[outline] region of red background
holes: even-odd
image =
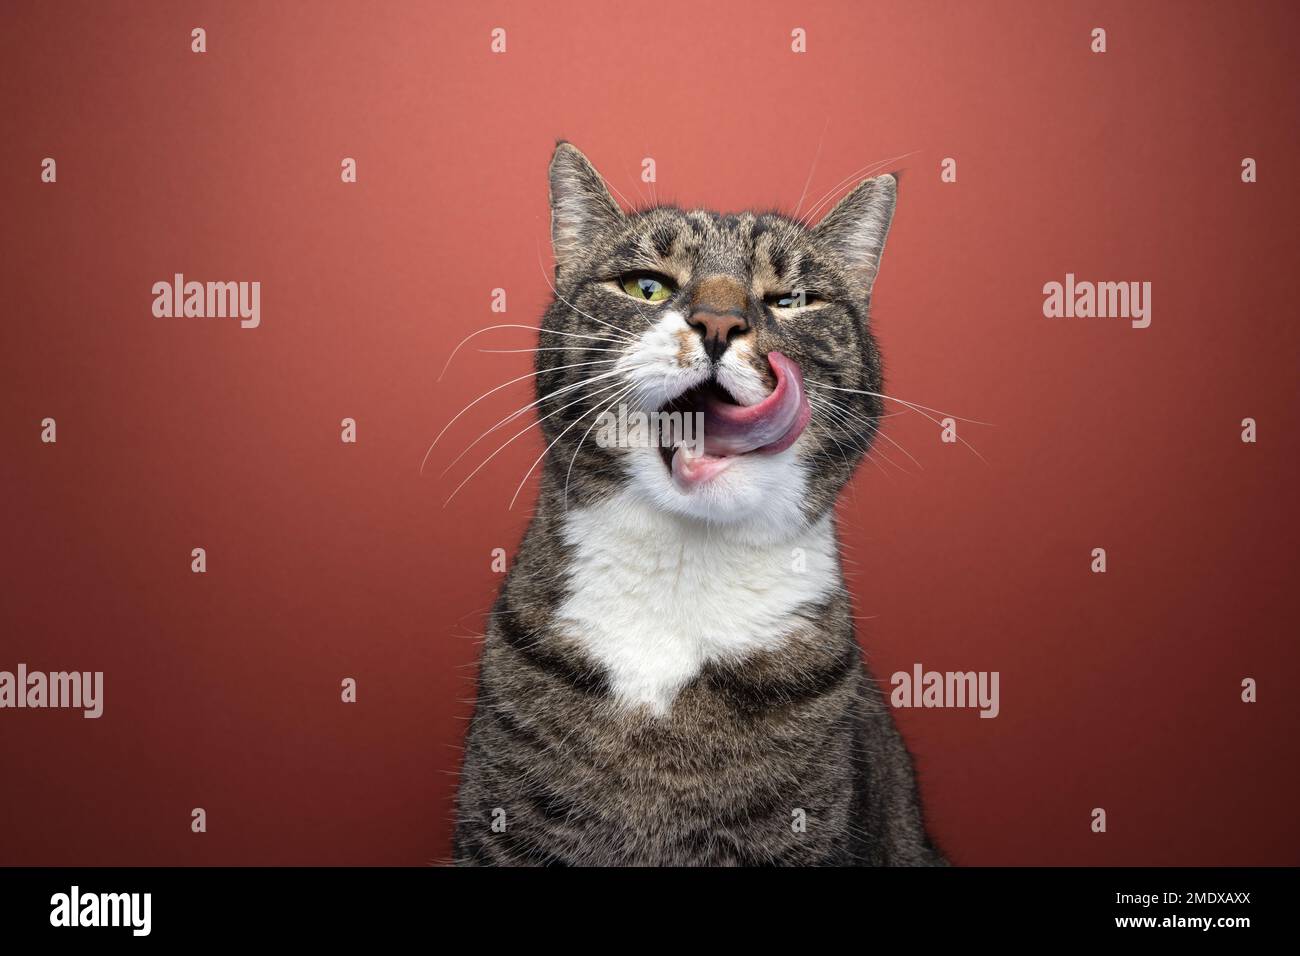
[[[988,464],[914,414],[887,421],[924,468],[863,468],[843,503],[843,532],[863,641],[878,678],[912,667],[1001,672],[1001,717],[944,709],[897,714],[918,763],[932,829],[958,864],[1273,864],[1297,862],[1295,495],[1297,128],[1296,11],[1290,4],[797,3],[515,4],[8,4],[0,16],[4,289],[0,669],[104,670],[106,714],[96,722],[69,711],[0,711],[0,863],[424,863],[448,856],[451,805],[484,614],[498,586],[490,551],[518,543],[528,506],[505,507],[541,443],[530,433],[500,455],[445,509],[446,495],[497,442],[483,442],[443,479],[441,470],[485,427],[531,398],[525,381],[479,404],[418,467],[437,431],[479,392],[528,371],[530,355],[478,352],[535,345],[530,331],[492,331],[469,342],[441,383],[437,373],[465,334],[500,321],[534,325],[549,295],[545,169],[555,137],[573,139],[630,200],[650,198],[637,176],[643,156],[657,160],[657,197],[718,208],[794,207],[817,157],[804,207],[865,164],[912,151],[874,305],[891,394],[991,424],[961,426]],[[262,281],[262,324],[151,317],[152,284],[178,272],[191,279]],[[1153,324],[1042,317],[1042,286],[1069,271],[1083,279],[1152,281]],[[1109,573],[1089,573],[1091,548],[1108,549]],[[342,417],[359,421],[358,445],[339,442]],[[489,30],[507,28],[508,53],[489,53]],[[1089,52],[1092,27],[1108,29],[1108,53]],[[1242,157],[1258,159],[1259,183],[1240,182]],[[1259,703],[1239,702],[1244,676],[1258,679]],[[1091,808],[1107,808],[1109,832],[1090,833]],[[208,833],[190,833],[190,808],[207,809]],[[57,445],[39,442],[43,417],[58,419]],[[191,548],[207,548],[208,573],[190,573]],[[488,311],[494,287],[508,289],[508,314]],[[207,28],[208,53],[190,53],[192,27]],[[356,157],[359,182],[340,183],[342,157]],[[1258,444],[1238,439],[1245,416],[1259,420]],[[790,53],[791,28],[807,29],[808,53]],[[944,156],[958,159],[958,182],[939,182]],[[338,700],[345,676],[359,683],[358,704]],[[57,184],[39,182],[45,156],[58,160]]]

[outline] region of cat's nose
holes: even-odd
[[[749,330],[749,323],[745,317],[748,304],[748,293],[744,285],[737,277],[727,274],[716,274],[703,277],[692,291],[690,313],[687,321],[701,336],[705,350],[712,361],[717,362],[725,351],[731,338]]]
[[[703,310],[697,310],[690,315],[688,322],[700,335],[706,352],[713,361],[718,361],[726,349],[732,336],[749,330],[749,323],[742,315],[732,312],[720,313]]]

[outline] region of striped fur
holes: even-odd
[[[911,761],[881,694],[864,667],[836,549],[832,504],[870,444],[881,407],[874,397],[837,392],[841,413],[818,410],[799,442],[785,451],[736,464],[713,497],[677,495],[655,450],[606,448],[581,440],[596,404],[542,420],[548,452],[536,514],[490,615],[458,798],[454,859],[462,865],[910,865],[942,863],[923,826]],[[611,337],[614,342],[555,337],[564,350],[537,352],[539,397],[570,385],[580,395],[585,374],[561,367],[604,356],[584,343],[626,350],[629,397],[652,410],[705,367],[733,392],[759,398],[772,384],[765,354],[776,348],[799,363],[807,380],[865,391],[880,391],[880,359],[867,324],[870,294],[893,207],[894,180],[864,182],[814,230],[776,214],[729,216],[661,207],[629,214],[621,212],[584,156],[562,143],[551,168],[558,292],[542,326],[554,332]],[[681,329],[680,311],[701,302],[746,316],[747,328],[715,365]],[[610,279],[636,266],[670,276],[681,286],[672,301],[654,309],[610,289]],[[793,287],[817,289],[817,306],[777,315],[763,295]],[[649,362],[654,376],[632,377]]]

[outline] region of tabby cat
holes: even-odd
[[[862,663],[838,552],[833,503],[868,449],[881,414],[881,360],[868,324],[872,287],[895,205],[896,178],[887,174],[861,182],[815,228],[778,213],[728,215],[662,206],[624,213],[584,154],[561,141],[549,169],[556,284],[536,356],[538,405],[546,451],[537,510],[490,615],[458,796],[454,859],[464,865],[915,865],[944,863],[924,828],[911,760],[879,690]],[[697,446],[631,447],[592,439],[600,416],[671,409],[703,415],[703,442]]]

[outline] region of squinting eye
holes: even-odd
[[[675,292],[675,287],[670,280],[663,277],[645,274],[638,274],[625,276],[620,280],[623,291],[634,298],[649,302],[659,302],[667,299]]]
[[[796,290],[789,293],[783,293],[767,296],[766,300],[769,306],[786,309],[803,307],[821,300],[818,296],[804,290]]]

